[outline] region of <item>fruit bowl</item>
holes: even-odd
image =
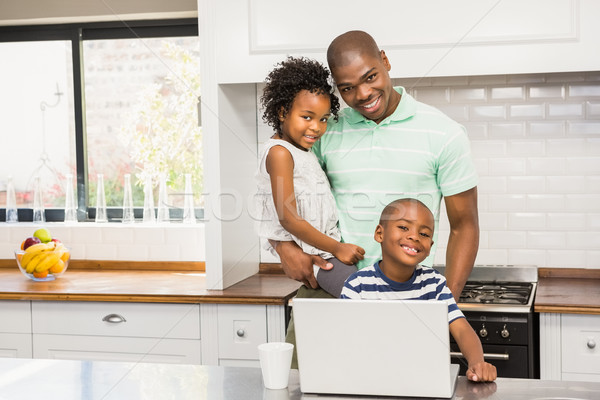
[[[31,246],[24,250],[15,250],[15,258],[20,271],[27,277],[35,281],[50,281],[63,274],[66,270],[68,266],[70,258],[70,251],[61,243],[50,242],[46,243],[39,243]]]

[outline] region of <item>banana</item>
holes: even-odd
[[[57,262],[60,258],[56,253],[52,252],[47,252],[49,253],[44,254],[44,259],[38,263],[35,267],[35,272],[42,272],[46,271],[55,264],[57,263]]]
[[[38,243],[33,245],[29,247],[25,250],[25,253],[30,253],[39,251],[43,250],[47,250],[52,249],[55,243],[53,242],[49,242],[51,243]]]
[[[21,266],[27,269],[28,264],[38,255],[43,252],[51,250],[54,246],[46,244],[40,243],[29,247],[25,251],[21,260]]]
[[[51,253],[41,251],[36,253],[34,257],[28,262],[24,265],[22,264],[25,269],[27,273],[33,273],[38,264],[43,261],[46,257],[46,255]]]

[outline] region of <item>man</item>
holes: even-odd
[[[380,50],[372,37],[363,31],[349,31],[334,39],[327,50],[328,65],[342,98],[350,108],[342,112],[338,121],[329,123],[327,132],[313,148],[330,180],[337,203],[343,242],[358,244],[366,250],[365,259],[358,264],[359,269],[379,260],[380,252],[373,236],[382,208],[392,200],[403,197],[414,197],[424,202],[433,211],[438,224],[440,200],[443,196],[450,225],[450,230],[446,258],[446,277],[449,288],[455,298],[459,296],[472,269],[477,252],[479,240],[477,201],[477,176],[470,156],[469,143],[464,128],[434,108],[418,102],[401,88],[393,88],[389,73],[391,65],[384,51]],[[287,276],[304,283],[297,295],[304,297],[324,296],[309,289],[318,287],[313,270],[313,263],[325,269],[331,268],[323,259],[303,253],[294,242],[273,243]],[[432,248],[431,254],[422,264],[432,266],[435,252]]]

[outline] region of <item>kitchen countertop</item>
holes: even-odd
[[[600,269],[574,269],[552,268],[540,268],[538,271],[538,282],[534,306],[535,311],[541,313],[564,313],[587,314],[600,314]]]
[[[0,358],[0,397],[13,400],[27,400],[41,398],[49,400],[136,399],[162,399],[281,400],[295,400],[316,398],[333,399],[373,399],[377,397],[353,396],[323,396],[300,393],[297,370],[291,370],[288,389],[270,390],[264,388],[259,368],[110,362],[89,361],[41,360]],[[598,399],[600,395],[600,383],[499,378],[494,383],[471,383],[462,375],[458,380],[453,399],[509,399],[514,400],[574,398],[579,399]]]
[[[204,273],[193,271],[120,270],[67,270],[65,274],[53,281],[45,282],[37,282],[27,279],[16,267],[10,268],[0,268],[0,300],[108,301],[131,302],[201,303],[259,304],[272,305],[284,305],[294,295],[301,284],[281,274],[256,274],[224,290],[208,290]]]

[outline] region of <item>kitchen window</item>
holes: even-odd
[[[3,90],[0,94],[0,106],[3,111],[3,133],[0,154],[0,222],[5,220],[6,190],[10,176],[15,190],[19,221],[32,221],[34,184],[38,176],[47,222],[64,220],[65,190],[68,184],[67,176],[72,175],[79,221],[95,220],[97,177],[102,173],[109,221],[120,221],[122,216],[124,177],[130,173],[135,217],[141,219],[144,200],[143,185],[149,177],[153,186],[155,204],[157,204],[159,181],[163,178],[167,184],[167,203],[172,221],[181,221],[183,214],[185,174],[191,175],[196,218],[202,218],[202,140],[198,117],[200,89],[198,28],[196,20],[166,20],[0,28],[0,73]]]

